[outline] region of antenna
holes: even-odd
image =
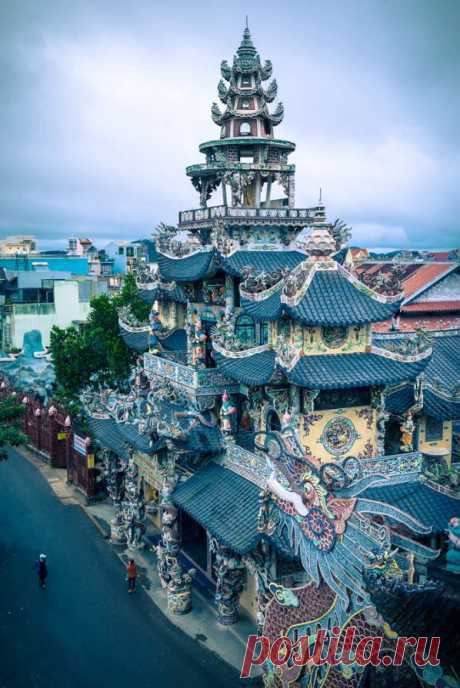
[[[319,205],[323,204],[322,203],[322,189],[320,186],[319,193]]]
[[[248,24],[248,16],[246,13],[246,29],[249,29]]]

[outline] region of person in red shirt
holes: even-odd
[[[131,593],[136,591],[137,568],[135,563],[133,559],[128,562],[127,571],[128,593]]]

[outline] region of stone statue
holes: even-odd
[[[231,403],[229,395],[226,389],[222,397],[222,404],[220,412],[221,426],[222,432],[226,435],[230,435],[233,433],[232,424],[232,417],[236,412],[236,407]]]
[[[400,448],[401,452],[409,452],[413,451],[413,437],[415,426],[413,419],[412,413],[408,411],[404,418],[402,423],[400,427],[401,435],[401,443]]]

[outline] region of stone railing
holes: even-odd
[[[226,390],[230,393],[234,393],[239,391],[239,385],[230,380],[221,374],[218,370],[210,368],[196,369],[192,367],[169,360],[168,360],[147,352],[144,356],[144,368],[147,375],[154,375],[168,380],[180,386],[188,388],[196,394],[203,395],[223,394]]]
[[[292,224],[301,226],[305,226],[311,223],[315,220],[318,208],[303,208],[303,209],[284,207],[262,207],[258,208],[252,207],[227,207],[223,205],[211,207],[188,210],[179,212],[179,224],[181,227],[194,224],[209,223],[218,218],[228,219],[235,221],[266,221],[271,218],[284,224]]]

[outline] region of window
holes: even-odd
[[[243,98],[241,102],[241,109],[250,109],[251,107],[251,101],[247,98]]]
[[[249,122],[242,122],[240,125],[240,135],[242,136],[246,136],[251,135],[251,126]]]
[[[443,421],[433,417],[427,415],[425,423],[425,438],[427,442],[433,441],[442,440],[443,436]]]
[[[118,246],[118,255],[124,255],[124,247],[120,246],[119,248]]]
[[[247,87],[251,86],[251,76],[249,75],[243,75],[241,81],[241,86],[243,86]]]
[[[261,323],[260,324],[260,344],[263,345],[267,343],[268,343],[269,337],[269,325],[267,322],[263,322]]]
[[[287,338],[291,337],[290,336],[290,320],[286,318],[281,318],[278,322],[277,327],[278,325],[278,336],[283,336]]]
[[[250,316],[246,315],[242,315],[237,318],[235,328],[235,332],[236,336],[239,341],[243,346],[248,347],[254,346],[255,342],[255,322]]]
[[[133,257],[134,255],[134,247],[131,246],[130,248],[130,246],[126,248],[126,256],[129,257]]]

